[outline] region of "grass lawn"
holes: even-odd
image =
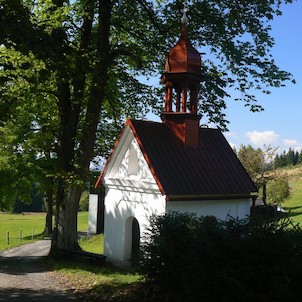
[[[302,226],[302,177],[298,177],[291,181],[290,180],[291,190],[291,195],[289,199],[282,203],[282,207],[284,207],[289,212],[288,216],[291,217],[294,222],[298,223]]]
[[[113,302],[114,301],[141,301],[136,299],[139,293],[139,289],[143,287],[144,282],[141,282],[142,276],[134,271],[128,271],[106,264],[102,266],[97,264],[92,264],[85,260],[81,259],[77,261],[67,260],[58,261],[48,260],[48,264],[56,273],[68,286],[77,290],[77,292],[82,294],[83,301]]]
[[[82,237],[79,241],[79,243],[81,247],[84,251],[87,251],[98,254],[103,254],[104,239],[103,234],[99,234],[101,235],[97,235],[90,238],[86,237]]]
[[[78,215],[78,231],[87,231],[88,227],[88,212],[79,212]]]
[[[42,234],[44,229],[45,223],[45,213],[23,214],[16,214],[0,213],[0,251],[11,247],[32,242],[32,235],[34,235],[34,240],[37,240],[43,238]],[[7,243],[7,232],[9,232],[9,246]],[[22,239],[20,244],[20,232],[22,229]]]
[[[0,213],[0,251],[22,244],[26,244],[43,238],[43,232],[45,224],[45,213],[28,213],[20,214]],[[99,254],[103,253],[103,236],[99,235],[98,236],[88,239],[84,237],[80,240],[80,244],[83,249],[92,252],[99,253]],[[78,217],[78,231],[86,231],[88,227],[88,212],[79,212]],[[7,232],[9,232],[9,246],[7,243]],[[22,230],[22,239],[20,243],[20,230]],[[34,239],[31,238],[34,233]]]
[[[104,244],[103,239],[103,235],[101,234],[102,235],[97,235],[90,238],[86,237],[84,237],[80,238],[79,243],[82,249],[86,251],[98,254],[103,254],[103,246]],[[87,231],[88,225],[88,212],[79,212],[78,215],[78,231]]]

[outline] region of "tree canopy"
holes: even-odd
[[[270,203],[276,203],[280,204],[284,200],[289,197],[290,193],[290,189],[288,179],[276,170],[277,166],[276,165],[276,160],[279,156],[276,152],[278,148],[273,148],[270,146],[264,146],[263,150],[259,148],[255,149],[250,145],[245,146],[241,145],[237,153],[239,159],[254,182],[259,190],[259,194],[262,198],[263,203],[266,205],[266,199]],[[291,154],[290,150],[287,154]]]
[[[298,151],[290,148],[286,151],[284,150],[281,154],[277,154],[275,158],[274,159],[274,164],[276,168],[280,168],[290,166],[294,166],[302,163],[302,150]]]
[[[48,179],[55,179],[57,190],[56,232],[53,243],[54,247],[76,247],[76,214],[81,193],[87,180],[91,161],[97,155],[106,155],[112,140],[125,117],[143,117],[151,109],[158,112],[163,105],[160,89],[148,82],[148,78],[156,74],[160,78],[166,53],[179,35],[183,1],[113,0],[0,0],[0,22],[2,27],[0,38],[0,104],[1,116],[0,120],[2,145],[12,149],[14,154],[29,155],[25,162],[36,167]],[[202,70],[204,80],[201,85],[199,113],[224,130],[228,124],[224,111],[230,87],[238,91],[239,98],[253,111],[263,110],[253,94],[256,89],[269,94],[269,87],[279,87],[292,78],[289,73],[278,68],[270,52],[274,42],[270,34],[270,21],[276,16],[281,14],[280,5],[293,2],[291,0],[255,1],[188,1],[189,35],[194,45],[204,53]],[[8,172],[4,163],[0,168]],[[2,147],[0,153],[6,152]]]

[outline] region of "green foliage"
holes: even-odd
[[[174,213],[163,216],[152,218],[147,240],[142,252],[142,271],[148,281],[156,285],[159,291],[167,296],[174,297],[176,301],[198,301],[201,296],[204,301],[284,301],[288,299],[292,301],[300,301],[299,283],[302,266],[300,259],[302,255],[302,233],[299,227],[292,224],[291,220],[285,219],[279,221],[253,220],[240,220],[230,219],[225,222],[219,221],[213,217],[199,217],[189,214]]]
[[[73,215],[78,208],[81,191],[89,176],[90,161],[94,158],[107,155],[121,123],[126,117],[143,118],[150,109],[158,112],[163,105],[160,89],[147,80],[155,74],[160,79],[165,56],[179,35],[182,1],[87,0],[65,1],[38,0],[34,1],[22,0],[18,1],[2,0],[0,7],[1,34],[0,39],[0,110],[1,114],[0,125],[6,132],[12,128],[10,137],[0,137],[0,146],[6,146],[6,150],[0,150],[0,155],[9,164],[0,166],[1,180],[4,176],[7,181],[1,184],[0,206],[7,207],[16,196],[22,199],[29,195],[31,185],[38,182],[42,193],[55,184],[58,190],[56,201],[58,211],[64,206],[68,210],[55,216],[62,217],[60,228],[67,228],[63,223],[71,220],[61,215]],[[206,48],[207,52],[203,57],[203,80],[201,87],[199,112],[209,121],[224,129],[228,124],[224,114],[229,88],[234,88],[239,97],[252,112],[262,110],[253,94],[255,89],[268,94],[270,87],[279,87],[288,81],[293,81],[291,74],[278,68],[270,53],[274,42],[270,34],[270,22],[276,16],[281,14],[280,8],[283,3],[291,3],[292,0],[252,1],[190,1],[188,30],[193,44],[202,51]],[[76,224],[68,228],[73,234],[72,238],[76,238]],[[72,242],[61,238],[61,244]],[[69,235],[64,231],[54,233]],[[97,141],[99,148],[94,148]],[[13,195],[7,196],[7,191]]]
[[[84,191],[81,196],[79,206],[79,211],[88,211],[89,209],[89,193],[88,191]]]
[[[290,195],[290,187],[287,179],[279,177],[269,182],[267,186],[267,197],[269,202],[271,203],[275,203],[279,204],[289,197]]]
[[[56,166],[53,150],[54,150],[54,134],[57,128],[58,120],[57,110],[54,96],[49,93],[53,87],[53,82],[48,80],[46,84],[41,77],[45,72],[45,64],[41,59],[37,59],[31,50],[26,55],[12,46],[8,47],[1,45],[0,50],[0,79],[2,79],[0,87],[0,108],[1,112],[0,123],[0,207],[4,210],[8,210],[12,209],[14,201],[19,200],[27,203],[31,202],[30,194],[34,189],[44,194],[48,187],[53,185],[52,176]]]
[[[267,196],[267,183],[277,177],[274,169],[273,168],[273,161],[276,152],[278,148],[272,148],[269,144],[268,146],[264,145],[264,150],[259,148],[255,149],[250,145],[245,146],[241,145],[237,155],[239,159],[259,190],[260,195],[265,206],[268,203],[266,202]]]
[[[292,80],[291,75],[277,67],[270,53],[274,41],[270,34],[271,28],[270,23],[276,16],[281,15],[280,5],[293,1],[272,1],[268,2],[250,1],[224,2],[212,0],[204,2],[194,1],[190,3],[188,15],[190,21],[189,28],[191,40],[198,47],[207,46],[209,50],[203,57],[204,79],[200,96],[202,99],[200,111],[211,121],[222,127],[226,127],[227,121],[222,111],[226,106],[225,99],[229,96],[226,88],[231,87],[238,91],[238,99],[242,99],[252,111],[263,110],[257,103],[253,91],[258,90],[269,94],[269,87],[278,87],[288,80]],[[26,85],[38,81],[44,83],[65,72],[65,79],[73,90],[75,99],[79,92],[83,95],[83,105],[86,106],[97,56],[97,1],[78,1],[57,3],[43,0],[33,2],[27,1],[14,2],[2,0],[0,20],[3,25],[3,34],[0,41],[3,57],[2,82],[8,84],[12,79],[16,81],[23,72]],[[105,118],[118,119],[128,116],[143,116],[151,105],[155,110],[161,107],[156,89],[138,80],[138,75],[150,76],[155,74],[160,77],[164,57],[179,35],[180,20],[182,5],[181,1],[143,1],[137,2],[132,0],[115,2],[112,7],[108,6],[107,11],[111,16],[109,67],[104,110]],[[75,84],[86,77],[85,90],[78,92]],[[57,87],[54,80],[51,85],[43,89],[54,95]]]
[[[44,212],[44,204],[42,196],[37,195],[36,192],[32,191],[30,195],[30,197],[31,201],[26,203],[26,202],[19,200],[17,200],[14,202],[12,211],[13,213],[32,212]]]
[[[259,148],[255,149],[250,145],[244,146],[246,145],[241,145],[239,150],[237,154],[239,159],[252,179],[256,182],[257,179],[264,169],[265,165],[265,156],[263,151]]]
[[[275,168],[280,168],[290,166],[294,166],[302,163],[302,151],[298,152],[299,151],[295,151],[290,148],[288,151],[284,151],[280,154],[277,154],[274,159],[274,164]]]

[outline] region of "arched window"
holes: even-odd
[[[129,153],[128,166],[128,175],[136,175],[138,171],[138,158],[137,151],[133,148],[132,148]]]

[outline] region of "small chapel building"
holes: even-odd
[[[141,238],[149,223],[150,215],[160,215],[173,211],[195,213],[199,216],[212,215],[225,221],[228,217],[243,218],[250,214],[251,200],[257,189],[229,144],[220,130],[199,126],[200,117],[197,113],[199,86],[202,79],[200,54],[192,46],[188,38],[186,24],[188,19],[183,15],[181,35],[176,45],[170,50],[162,79],[166,87],[165,108],[161,116],[162,122],[156,122],[128,119],[96,183],[96,187],[103,183],[105,191],[104,230],[104,254],[109,261],[128,266],[137,255]]]

